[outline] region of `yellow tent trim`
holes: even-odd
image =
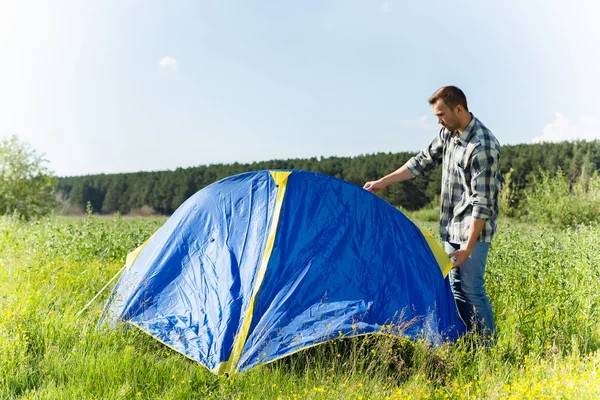
[[[445,278],[453,267],[453,265],[446,252],[435,240],[430,234],[423,230],[424,229],[419,228],[426,240],[439,266],[444,278]]]
[[[287,180],[291,172],[287,171],[269,171],[278,187],[276,201],[276,205],[266,244],[265,252],[254,284],[253,293],[248,306],[242,325],[238,334],[235,339],[232,352],[228,360],[219,364],[212,372],[219,374],[228,372],[232,374],[235,370],[247,338],[248,333],[252,320],[254,306],[257,294],[261,286],[274,245],[280,214],[287,185]]]
[[[126,270],[129,270],[143,249],[149,242],[156,233],[155,232],[152,236],[141,245],[137,248],[131,252],[127,254],[126,259],[126,264],[125,266]]]

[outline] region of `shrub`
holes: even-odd
[[[525,200],[523,208],[527,221],[549,225],[553,225],[559,228],[597,223],[600,217],[600,178],[596,172],[591,176],[587,176],[584,171],[571,185],[564,174],[560,169],[554,176],[540,169],[539,176],[535,178],[533,186],[525,192]]]
[[[54,195],[54,189],[56,185],[56,180],[52,173],[45,164],[47,162],[28,144],[19,140],[16,136],[10,138],[0,141],[0,215],[12,215],[25,220],[50,213],[56,209],[57,205]]]

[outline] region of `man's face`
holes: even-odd
[[[458,117],[455,112],[455,111],[450,109],[442,99],[439,99],[432,105],[434,114],[438,120],[438,123],[445,127],[447,129],[452,132],[459,128]]]

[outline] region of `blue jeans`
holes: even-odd
[[[480,332],[487,336],[494,337],[496,333],[492,308],[484,286],[485,282],[484,277],[487,256],[489,251],[490,243],[482,242],[477,242],[473,251],[469,258],[459,267],[453,268],[449,274],[450,283],[460,317],[466,325],[469,331],[475,330]],[[445,242],[445,249],[447,253],[451,253],[460,249],[460,244],[449,243]]]

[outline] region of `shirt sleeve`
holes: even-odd
[[[471,184],[472,194],[470,200],[473,207],[472,214],[472,218],[483,219],[489,219],[493,214],[493,204],[498,188],[497,183],[497,179],[499,168],[499,152],[495,149],[477,149],[471,160]]]
[[[413,178],[433,169],[441,163],[443,158],[444,134],[444,129],[442,129],[429,145],[429,146],[413,157],[405,164],[408,169],[410,174]]]

